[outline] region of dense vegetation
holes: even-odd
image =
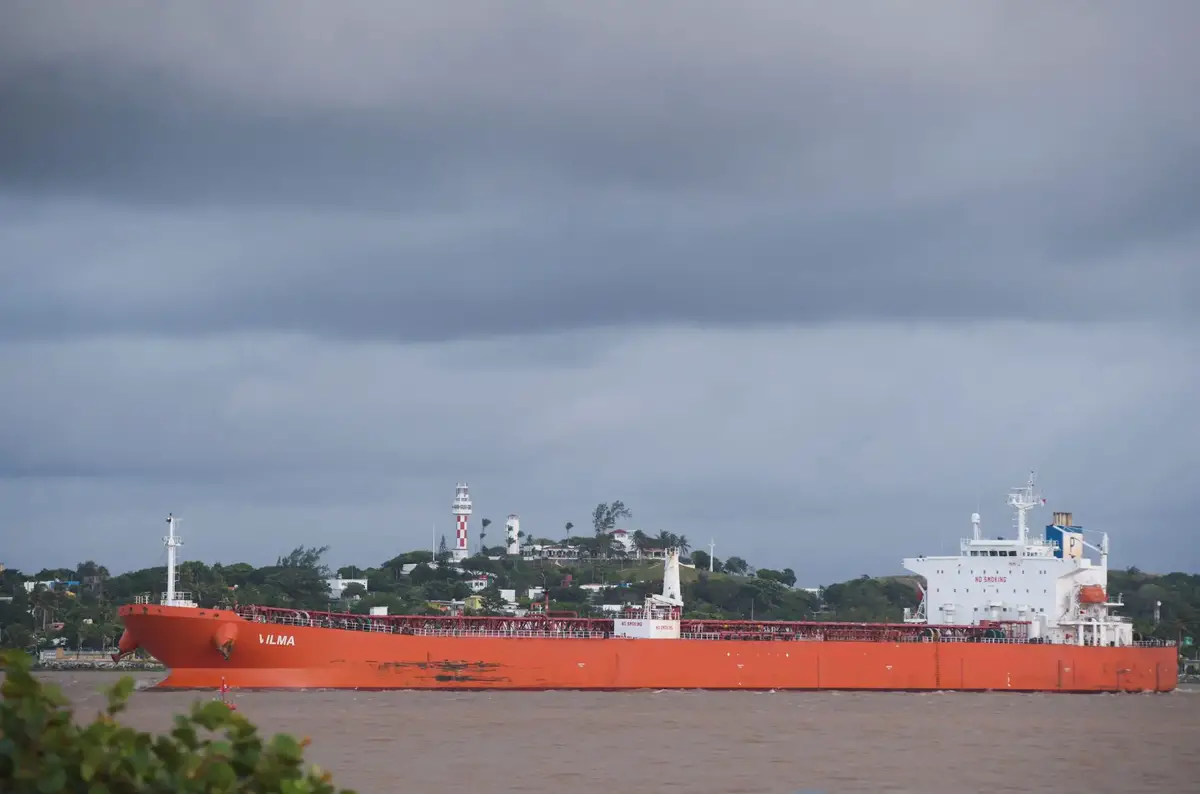
[[[368,568],[349,566],[331,572],[322,561],[327,549],[299,547],[271,565],[180,563],[178,588],[189,591],[202,606],[230,605],[236,602],[366,612],[371,606],[386,606],[391,614],[430,611],[429,601],[465,598],[469,593],[464,574],[448,563],[449,554],[413,550]],[[736,619],[900,621],[905,607],[917,607],[916,579],[911,577],[861,578],[824,587],[819,595],[795,588],[796,577],[791,569],[754,568],[740,557],[710,561],[706,552],[693,551],[681,575],[687,616]],[[0,644],[12,647],[45,647],[56,642],[71,648],[98,649],[111,646],[122,632],[114,608],[142,593],[161,593],[165,580],[165,568],[157,567],[111,576],[103,566],[89,560],[71,569],[46,569],[30,575],[11,569],[0,574],[0,596],[11,596],[11,601],[0,601]],[[598,603],[639,602],[645,594],[661,588],[662,562],[646,562],[614,546],[611,533],[619,520],[629,518],[629,510],[620,502],[599,505],[593,515],[593,534],[572,536],[573,523],[565,524],[564,536],[583,550],[583,559],[567,561],[531,561],[505,555],[503,547],[486,548],[463,563],[463,569],[491,574],[493,583],[482,593],[485,613],[501,608],[500,589],[513,589],[523,597],[533,587],[546,587],[553,609],[598,614]],[[1109,572],[1110,592],[1124,596],[1124,614],[1133,617],[1141,633],[1171,639],[1200,632],[1200,576],[1179,573],[1152,575],[1133,570]],[[673,545],[689,552],[688,538],[663,531],[654,536],[638,532],[632,535],[635,550]],[[331,602],[324,579],[334,575],[368,580],[367,592],[351,584],[341,601]],[[81,582],[70,590],[37,588],[27,594],[24,582],[56,579]],[[610,585],[595,596],[580,587],[586,584]],[[1162,602],[1159,624],[1153,622],[1156,600]],[[524,543],[563,542],[524,537]],[[484,521],[482,539],[491,522]]]
[[[133,679],[126,677],[108,692],[108,707],[89,724],[77,721],[59,689],[40,682],[29,672],[30,660],[26,654],[10,650],[0,658],[0,671],[4,672],[0,703],[0,791],[13,794],[86,791],[119,794],[123,792],[189,794],[286,791],[295,794],[335,794],[328,774],[304,765],[304,743],[284,733],[265,743],[252,723],[217,700],[197,703],[190,714],[177,716],[172,732],[157,736],[119,725],[113,718],[122,711],[133,688]]]

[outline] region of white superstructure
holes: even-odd
[[[1083,528],[1073,525],[1071,513],[1056,512],[1043,538],[1030,539],[1026,513],[1047,501],[1035,493],[1035,479],[1032,473],[1026,485],[1012,490],[1007,503],[1015,509],[1015,538],[983,538],[979,513],[972,514],[973,536],[962,539],[958,556],[922,556],[903,560],[904,568],[926,578],[921,603],[915,615],[906,613],[905,622],[947,626],[966,626],[995,621],[1029,622],[1029,638],[1042,642],[1087,645],[1130,645],[1134,639],[1130,620],[1109,614],[1110,608],[1122,606],[1107,596],[1108,536],[1101,532],[1098,546],[1085,541]],[[1088,548],[1099,556],[1096,561],[1083,556]]]
[[[681,616],[683,604],[680,577],[679,549],[668,549],[664,563],[664,578],[662,595],[651,594],[641,608],[613,621],[613,636],[644,639],[679,639],[681,631]]]

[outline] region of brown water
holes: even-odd
[[[311,760],[333,771],[335,783],[364,793],[567,792],[574,794],[677,791],[692,794],[792,794],[799,791],[973,794],[977,792],[1129,793],[1200,790],[1200,690],[1161,695],[1064,695],[844,693],[705,693],[701,692],[547,693],[317,692],[234,694],[238,709],[266,731],[312,736]],[[139,692],[135,695],[125,721],[142,729],[166,730],[173,715],[214,694]],[[116,678],[115,673],[49,673],[87,716],[104,705],[99,689]]]

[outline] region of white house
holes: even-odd
[[[368,580],[364,578],[346,579],[337,577],[326,579],[326,583],[333,599],[341,599],[346,588],[352,584],[359,584],[363,587],[364,591],[368,589]]]

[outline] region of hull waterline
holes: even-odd
[[[1167,692],[1177,687],[1175,647],[1106,647],[1024,643],[817,641],[449,636],[426,636],[253,622],[231,611],[140,604],[120,608],[127,634],[122,647],[141,647],[170,669],[157,689],[221,688],[290,689],[628,690],[632,689],[966,691],[1052,692]]]

